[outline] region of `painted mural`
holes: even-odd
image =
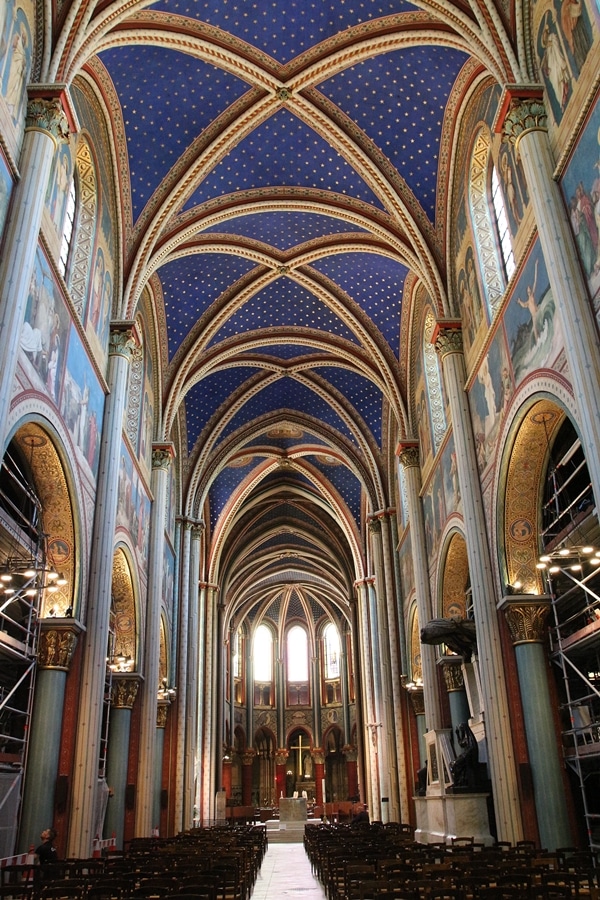
[[[78,332],[71,323],[66,361],[66,367],[61,388],[60,409],[67,426],[79,451],[79,456],[84,459],[95,477],[97,476],[100,450],[100,439],[105,397]]]
[[[164,556],[163,577],[162,592],[163,602],[167,609],[171,610],[173,607],[175,584],[175,559],[173,550],[169,546],[167,542],[164,543]]]
[[[502,417],[513,391],[513,384],[509,359],[503,330],[499,328],[496,333],[486,355],[483,359],[469,392],[469,396],[478,465],[480,472],[484,470],[491,458]]]
[[[409,595],[411,590],[414,585],[414,573],[412,551],[411,536],[409,531],[399,547],[398,554],[401,577],[402,590],[405,597]]]
[[[117,528],[125,529],[129,533],[135,552],[136,560],[143,571],[147,571],[147,546],[150,524],[150,499],[137,469],[134,464],[128,448],[123,440],[121,447],[117,517]]]
[[[5,0],[0,5],[0,92],[3,99],[2,118],[7,127],[6,132],[16,134],[19,142],[24,126],[24,116],[27,99],[26,88],[31,70],[33,54],[33,34],[32,23],[34,19],[34,4],[29,0],[17,3],[13,0]]]
[[[587,282],[597,318],[600,318],[600,96],[597,96],[579,140],[561,180],[561,187],[568,209],[581,263]]]
[[[498,157],[497,168],[505,203],[510,232],[514,240],[529,200],[525,178],[521,162],[515,155],[514,146],[507,142],[503,142],[500,148]]]
[[[66,207],[71,183],[73,176],[73,161],[71,143],[63,142],[59,147],[54,157],[52,171],[49,181],[46,199],[46,207],[56,232],[58,239],[62,237]]]
[[[0,151],[0,237],[5,223],[13,187],[13,180],[9,169],[2,153]]]
[[[442,453],[441,467],[443,474],[443,481],[445,506],[448,516],[453,512],[462,512],[462,500],[458,476],[457,459],[454,438],[453,434],[451,434]]]

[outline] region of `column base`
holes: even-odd
[[[474,841],[489,846],[495,842],[490,832],[487,800],[489,795],[485,793],[463,793],[461,794],[446,794],[442,796],[414,797],[417,823],[415,834],[415,841],[423,843],[442,843],[451,844],[453,837],[473,837]]]

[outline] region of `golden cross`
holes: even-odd
[[[302,733],[300,733],[298,739],[298,746],[290,746],[290,750],[298,750],[297,763],[297,778],[300,779],[303,773],[302,760]]]

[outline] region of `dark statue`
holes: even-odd
[[[456,727],[455,731],[460,751],[450,765],[451,774],[453,779],[453,788],[467,791],[476,789],[479,764],[478,747],[476,739],[467,723],[461,723]]]
[[[464,662],[470,662],[472,654],[476,647],[476,630],[475,623],[471,620],[463,619],[459,617],[431,619],[421,630],[420,637],[421,642],[425,644],[444,644],[453,652],[462,656]]]

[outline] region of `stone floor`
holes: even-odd
[[[312,874],[310,863],[302,843],[276,843],[270,842],[250,900],[280,900],[280,898],[302,898],[302,900],[325,900],[326,896],[320,883]]]

